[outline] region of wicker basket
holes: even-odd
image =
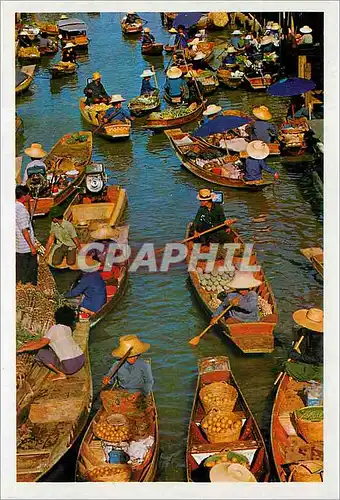
[[[238,395],[237,391],[234,387],[229,384],[222,382],[214,382],[210,384],[205,386],[200,390],[199,395],[205,411],[208,412],[213,409],[220,409],[226,412],[230,411],[231,412],[233,411]]]
[[[111,125],[106,125],[105,128],[106,133],[112,136],[127,136],[130,134],[130,130],[131,126],[128,124],[119,124],[115,125],[113,124],[109,124]]]
[[[138,399],[136,400],[135,394],[131,394],[127,391],[118,389],[116,390],[112,390],[102,391],[100,396],[104,407],[106,411],[109,415],[116,413],[124,414],[129,412],[133,412],[137,411]]]
[[[303,411],[308,409],[309,410],[319,410],[324,407],[306,407],[295,411],[294,415],[297,431],[308,443],[314,442],[323,441],[323,420],[317,421],[305,420],[303,417]]]
[[[204,418],[202,422],[202,426],[210,443],[223,443],[235,441],[239,440],[240,435],[242,427],[242,420],[231,412],[227,412],[219,410],[211,410],[208,415]],[[209,419],[215,417],[227,417],[227,419],[232,421],[233,425],[238,422],[236,429],[226,429],[222,431],[218,432],[212,430],[212,427],[205,428],[205,424],[209,424]]]
[[[131,466],[127,464],[111,464],[107,463],[107,464],[101,466],[97,466],[93,468],[88,471],[88,477],[90,481],[97,482],[128,482],[131,477]]]
[[[323,463],[320,461],[304,461],[292,466],[290,475],[287,482],[323,482]]]

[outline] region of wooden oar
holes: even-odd
[[[209,324],[207,328],[204,330],[197,336],[193,338],[189,341],[189,344],[195,346],[199,343],[201,338],[205,335],[205,333],[213,327],[215,323],[213,324]],[[216,317],[216,323],[220,320],[231,307],[233,307],[233,304],[230,304],[225,310]]]
[[[154,66],[151,67],[152,72],[154,72],[154,78],[157,90],[159,90],[159,88],[157,78],[156,72]]]
[[[298,350],[301,343],[304,338],[304,335],[302,335],[298,341],[295,344],[293,348],[293,349],[297,351]],[[282,371],[281,371],[276,379],[274,383],[274,385],[276,385],[282,376],[284,372]],[[288,362],[292,360],[289,357]]]
[[[131,351],[132,351],[132,347],[130,347],[126,353],[121,359],[118,364],[110,369],[106,376],[107,378],[108,376],[110,380],[113,377],[125,362],[130,355]],[[95,400],[97,399],[100,394],[101,390],[102,390],[109,384],[102,384],[99,392],[95,398]],[[112,385],[112,387],[111,390],[113,387]]]

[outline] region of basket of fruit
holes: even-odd
[[[304,461],[299,463],[292,466],[290,475],[287,482],[323,482],[323,463],[320,461]]]
[[[100,395],[103,405],[105,409],[108,414],[117,413],[124,414],[128,412],[134,412],[138,409],[138,405],[140,402],[140,395],[137,393],[131,394],[127,391],[120,389],[110,390],[102,391]]]
[[[200,390],[199,395],[205,411],[208,412],[212,409],[222,409],[226,412],[228,411],[232,412],[236,403],[238,395],[237,391],[234,387],[229,384],[222,382],[214,382],[205,386]]]
[[[315,407],[306,407],[299,409],[294,412],[294,415],[296,426],[298,432],[308,443],[316,441],[323,441],[323,406],[317,406]]]
[[[204,467],[211,468],[216,465],[222,463],[230,464],[237,463],[246,467],[249,469],[250,465],[248,459],[242,454],[230,451],[228,451],[218,454],[212,455],[204,460]]]
[[[109,415],[105,412],[100,417],[98,421],[93,423],[93,432],[95,436],[106,441],[113,443],[119,443],[128,440],[129,436],[129,427],[127,419],[122,415],[119,414]]]
[[[202,427],[205,432],[209,442],[212,443],[228,442],[237,441],[240,436],[242,425],[242,420],[232,413],[213,409],[208,414],[202,421]]]
[[[88,477],[90,481],[97,482],[128,482],[131,477],[131,466],[127,464],[110,464],[106,464],[101,466],[97,466],[92,468],[88,471]]]

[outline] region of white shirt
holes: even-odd
[[[63,325],[59,324],[51,327],[48,331],[43,337],[50,339],[49,345],[53,350],[57,356],[60,361],[71,359],[78,357],[83,354],[82,350],[80,348],[74,340],[72,336],[72,331],[70,327]]]
[[[31,250],[28,244],[23,235],[23,230],[28,229],[32,243],[35,244],[35,238],[30,216],[28,211],[23,203],[16,201],[16,253],[30,253]]]

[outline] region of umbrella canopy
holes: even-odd
[[[292,77],[283,79],[275,83],[268,87],[267,91],[269,95],[283,97],[289,97],[302,94],[306,92],[310,91],[314,89],[316,85],[312,80],[303,79],[303,78]]]
[[[202,12],[188,12],[190,13],[180,12],[176,17],[173,24],[173,27],[177,28],[179,25],[183,25],[187,28],[196,24],[203,14]]]
[[[225,116],[221,115],[212,120],[198,128],[193,134],[193,136],[198,137],[207,137],[207,136],[219,133],[223,133],[250,123],[253,120],[250,118],[245,118],[237,116]]]

